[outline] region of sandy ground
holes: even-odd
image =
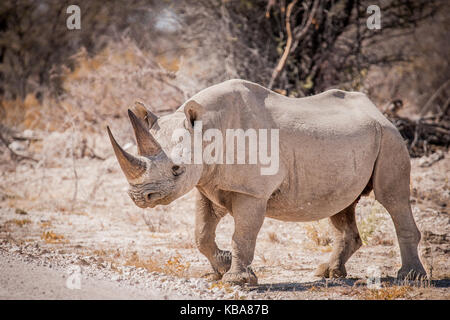
[[[370,196],[361,200],[357,208],[358,225],[364,244],[346,264],[348,276],[345,280],[326,280],[312,276],[316,266],[327,259],[332,245],[327,219],[309,223],[290,223],[266,219],[258,238],[253,268],[259,279],[259,286],[242,288],[217,282],[208,282],[200,276],[209,271],[208,261],[194,247],[194,197],[192,192],[167,206],[144,210],[136,207],[126,194],[127,184],[114,158],[109,154],[106,160],[79,159],[56,163],[14,165],[8,162],[0,166],[0,293],[1,299],[68,298],[162,299],[167,298],[233,299],[450,299],[450,190],[449,185],[450,153],[443,159],[428,167],[421,167],[422,159],[412,159],[412,200],[414,216],[423,235],[420,250],[424,264],[431,274],[433,280],[421,283],[397,282],[394,278],[400,265],[399,251],[392,221],[383,207]],[[217,241],[221,249],[229,249],[233,227],[233,218],[227,215],[218,226]],[[81,271],[81,289],[68,289],[66,283],[71,271],[76,269]],[[374,268],[381,276],[381,289],[371,289],[366,286],[367,277]]]

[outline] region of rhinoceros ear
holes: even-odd
[[[139,101],[135,101],[135,105],[130,108],[133,113],[140,119],[141,119],[145,126],[149,129],[153,126],[156,121],[157,121],[158,117],[149,110],[149,109],[143,102]]]
[[[193,100],[191,100],[186,103],[184,108],[184,112],[186,116],[187,124],[188,125],[192,128],[194,127],[194,122],[197,121],[201,120],[201,118],[205,111],[203,106]]]

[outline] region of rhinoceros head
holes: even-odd
[[[116,156],[122,170],[130,185],[128,193],[137,206],[142,208],[151,207],[162,204],[166,205],[190,191],[199,181],[202,171],[202,164],[175,164],[169,156],[176,143],[171,140],[173,131],[179,128],[185,128],[187,120],[191,113],[186,112],[177,112],[159,118],[141,104],[137,104],[132,110],[127,110],[136,137],[138,156],[133,155],[125,151],[116,141],[109,127],[107,127],[108,134]]]

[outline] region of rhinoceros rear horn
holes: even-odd
[[[157,154],[161,152],[161,147],[154,137],[150,133],[146,127],[138,117],[130,110],[128,110],[128,114],[134,130],[136,138],[138,151],[139,155],[146,156],[152,156]]]
[[[158,117],[149,110],[149,109],[143,102],[139,101],[135,101],[135,105],[130,108],[133,113],[140,119],[144,121],[143,122],[147,129],[150,129],[158,119]]]
[[[140,177],[145,173],[146,169],[146,163],[140,159],[128,153],[120,147],[120,146],[116,141],[111,132],[109,127],[107,127],[108,134],[116,156],[120,166],[126,177],[129,182]]]

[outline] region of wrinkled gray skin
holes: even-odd
[[[334,230],[334,246],[329,260],[318,267],[315,275],[334,278],[346,276],[345,263],[362,244],[355,221],[355,206],[360,197],[373,190],[376,198],[387,210],[393,219],[401,252],[402,266],[398,273],[399,278],[427,276],[419,259],[417,247],[421,236],[413,218],[409,200],[410,188],[410,161],[408,152],[398,130],[382,115],[371,101],[362,93],[330,90],[318,95],[298,99],[285,97],[256,84],[241,80],[230,80],[201,91],[180,107],[175,113],[158,118],[141,106],[135,107],[134,111],[150,131],[161,147],[157,154],[136,157],[146,162],[146,171],[138,178],[129,179],[131,197],[139,207],[152,207],[162,204],[167,204],[185,194],[193,188],[197,188],[197,201],[195,235],[197,248],[209,259],[213,271],[208,277],[215,280],[221,279],[226,282],[257,284],[257,278],[250,268],[254,255],[256,239],[265,217],[288,221],[313,221],[329,217]],[[174,128],[187,128],[191,131],[193,120],[203,120],[203,129],[218,128],[224,135],[227,128],[280,129],[280,168],[276,175],[260,175],[260,165],[240,165],[212,164],[175,166],[168,157],[174,145],[171,139]],[[221,251],[215,243],[215,230],[221,218],[228,213],[233,216],[235,228],[232,238],[232,252]]]

